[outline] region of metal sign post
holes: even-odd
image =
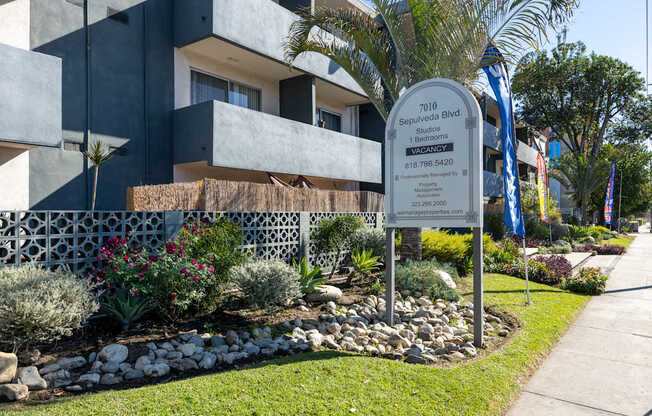
[[[454,81],[446,79],[431,79],[416,84],[403,93],[392,109],[386,127],[385,154],[385,179],[387,242],[386,283],[387,323],[393,323],[394,292],[394,228],[417,227],[474,228],[474,328],[475,344],[481,347],[483,326],[482,275],[483,180],[482,145],[482,117],[477,100],[465,87]]]
[[[386,278],[386,321],[390,326],[394,324],[394,308],[395,286],[395,274],[394,270],[395,264],[395,229],[387,227],[386,230],[386,262],[385,266]]]

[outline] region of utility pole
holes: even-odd
[[[619,200],[618,222],[618,232],[620,235],[621,229],[621,221],[622,201],[622,195],[623,175],[623,169],[621,166],[620,173],[621,179],[620,183]]]

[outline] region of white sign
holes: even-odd
[[[391,111],[386,128],[385,162],[386,219],[388,227],[481,227],[483,220],[482,118],[477,100],[466,88],[454,81],[446,79],[433,79],[418,83],[404,92]]]

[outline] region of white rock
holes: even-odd
[[[125,345],[117,344],[112,344],[104,347],[100,352],[98,356],[101,360],[105,362],[114,361],[120,363],[124,362],[128,357],[128,349]]]
[[[99,384],[101,378],[99,374],[95,373],[88,373],[80,376],[77,382],[79,383],[94,384]]]
[[[193,355],[195,353],[196,349],[196,345],[192,343],[187,343],[180,346],[179,350],[185,357],[189,357]]]
[[[143,371],[146,376],[155,377],[161,377],[166,375],[170,373],[170,368],[167,364],[159,363],[158,364],[154,364],[144,367]]]
[[[342,291],[338,288],[330,285],[322,285],[317,287],[315,292],[307,295],[305,297],[307,301],[317,303],[323,303],[331,301],[336,301],[340,299],[343,295]]]
[[[146,366],[152,364],[151,361],[148,356],[142,356],[137,359],[135,363],[134,368],[141,370]]]
[[[58,364],[61,369],[69,370],[79,368],[85,366],[87,363],[86,358],[79,356],[76,357],[64,358],[57,361],[56,364]]]
[[[29,396],[29,391],[27,385],[17,384],[4,384],[0,386],[0,398],[2,398],[6,401],[12,402],[17,401],[21,401],[26,400]]]
[[[38,390],[42,390],[47,388],[47,383],[39,374],[38,370],[35,366],[31,366],[21,369],[19,373],[16,380],[17,384],[22,384],[28,386],[29,390],[35,391]]]
[[[212,369],[215,365],[217,360],[217,356],[211,353],[206,353],[203,358],[199,363],[199,367],[203,369]]]

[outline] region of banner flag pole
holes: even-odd
[[[528,262],[527,255],[525,238],[523,238],[523,248],[524,260],[525,268],[526,288],[526,293],[527,303],[529,306],[530,302],[529,279],[528,272]]]

